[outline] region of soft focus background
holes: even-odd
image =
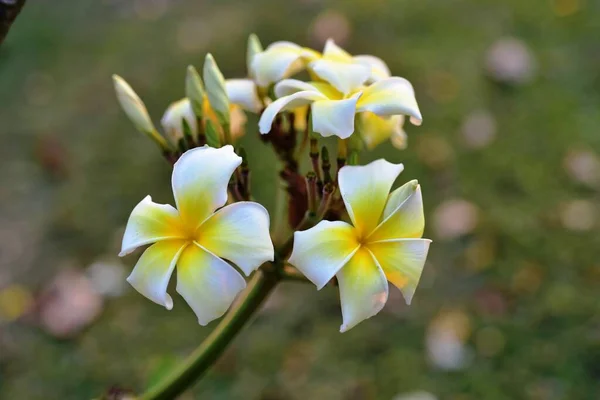
[[[599,227],[600,154],[600,4],[595,0],[397,0],[208,1],[126,0],[28,1],[0,52],[0,399],[87,399],[116,384],[138,391],[155,381],[200,342],[216,324],[203,329],[179,295],[171,313],[145,299],[123,282],[138,256],[116,259],[123,227],[133,206],[148,193],[158,202],[171,202],[169,167],[149,140],[134,130],[116,104],[110,74],[120,73],[139,92],[157,123],[169,102],[182,97],[186,65],[200,66],[205,53],[211,50],[227,77],[245,76],[245,39],[255,31],[265,44],[282,38],[320,49],[329,36],[353,53],[375,54],[388,61],[393,73],[413,81],[425,120],[422,128],[408,126],[409,148],[400,152],[387,143],[361,158],[365,161],[383,156],[406,165],[400,183],[416,177],[422,183],[427,219],[426,236],[434,240],[421,284],[409,309],[394,288],[384,312],[342,335],[338,331],[341,320],[337,290],[285,283],[202,382],[185,395],[183,399],[319,399],[362,400],[597,399],[600,392],[600,242]],[[256,199],[273,208],[276,170],[271,150],[258,142],[252,117],[244,143],[249,150]]]

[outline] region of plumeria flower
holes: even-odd
[[[320,56],[318,52],[298,45],[294,43],[285,41],[280,41],[270,44],[264,51],[252,54],[252,60],[248,63],[250,68],[249,75],[253,77],[259,87],[266,88],[271,84],[293,75],[303,70],[309,62],[316,59]]]
[[[414,179],[389,194],[394,181],[403,169],[403,164],[393,164],[381,159],[364,166],[345,166],[339,172],[339,186],[344,203],[353,225],[340,221],[322,221],[313,228],[295,233],[293,251],[289,261],[321,290],[335,275],[339,284],[343,321],[340,330],[344,332],[366,319],[377,314],[384,306],[388,297],[388,281],[400,289],[407,303],[410,304],[420,278],[431,240],[421,238],[424,230],[424,218],[421,192],[418,183]]]
[[[385,141],[390,140],[393,146],[401,150],[407,148],[407,135],[403,128],[405,118],[404,115],[396,115],[389,117],[381,117],[370,112],[365,112],[360,114],[359,122],[359,131],[366,147],[370,150]]]
[[[343,139],[348,138],[354,131],[355,114],[367,111],[380,116],[409,115],[412,123],[419,126],[423,120],[415,97],[413,87],[406,79],[398,77],[390,77],[376,82],[355,92],[345,95],[329,84],[322,82],[307,82],[291,79],[287,79],[280,82],[275,86],[275,93],[278,99],[269,105],[262,114],[259,123],[259,129],[262,134],[268,133],[276,116],[279,112],[296,108],[307,104],[311,104],[312,126],[313,130],[326,137],[335,135]]]
[[[171,104],[167,109],[162,117],[161,122],[164,130],[175,144],[183,137],[183,120],[185,120],[189,126],[194,137],[197,135],[198,129],[197,119],[192,107],[191,103],[188,98],[184,98]],[[241,107],[236,104],[230,103],[230,126],[231,136],[234,141],[245,134],[245,126],[247,118]],[[204,109],[203,114],[214,123],[218,124],[217,116],[211,108],[209,103],[206,100],[203,104]]]
[[[309,69],[313,72],[320,78],[328,82],[340,92],[344,94],[348,94],[360,87],[365,83],[371,83],[391,76],[390,71],[385,62],[378,57],[367,55],[352,56],[340,47],[336,45],[332,39],[328,39],[325,45],[322,57],[314,61],[309,64]]]
[[[239,202],[223,207],[227,200],[227,186],[232,173],[241,164],[242,159],[234,153],[232,146],[228,145],[218,149],[206,146],[187,151],[175,164],[172,176],[172,186],[177,209],[169,205],[154,203],[148,195],[132,211],[124,234],[120,256],[128,254],[141,246],[153,244],[144,251],[127,280],[139,292],[156,303],[171,309],[174,303],[167,292],[167,286],[173,271],[177,265],[177,290],[194,311],[201,325],[205,325],[224,314],[236,296],[246,285],[245,280],[237,270],[224,259],[234,264],[248,276],[263,263],[274,259],[274,250],[269,234],[269,215],[265,208],[255,202]]]

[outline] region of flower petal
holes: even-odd
[[[389,197],[388,202],[384,211],[384,216],[383,220],[371,234],[368,238],[368,242],[397,239],[410,238],[421,238],[424,228],[424,217],[422,197],[420,186],[415,179],[395,190]]]
[[[356,107],[356,103],[361,94],[357,93],[350,98],[343,100],[323,100],[315,101],[311,106],[313,130],[326,137],[335,135],[343,139],[349,138],[354,131],[354,119]]]
[[[171,104],[164,113],[161,120],[161,124],[164,130],[176,144],[179,139],[183,137],[183,120],[185,119],[189,126],[193,135],[197,135],[197,119],[188,98],[185,98]]]
[[[338,175],[340,191],[349,215],[355,227],[363,237],[371,232],[379,223],[391,188],[396,178],[403,170],[403,164],[393,164],[383,159],[379,159],[364,166],[345,166],[341,168]]]
[[[249,79],[228,79],[225,83],[226,90],[230,103],[238,105],[250,112],[257,113],[262,109],[262,103],[258,95],[255,83]]]
[[[372,149],[383,142],[403,133],[402,127],[404,122],[404,115],[396,115],[389,117],[382,117],[370,112],[364,112],[359,114],[360,127],[358,129],[368,149]]]
[[[239,202],[227,206],[221,209],[204,222],[198,233],[197,243],[212,253],[237,265],[248,276],[263,263],[274,260],[274,250],[269,233],[269,215],[266,209],[258,203],[250,202]]]
[[[213,320],[223,315],[228,309],[239,292],[245,288],[246,283],[242,276],[229,264],[194,243],[187,247],[181,255],[177,264],[177,291],[186,301],[194,311],[200,324],[204,326]]]
[[[402,114],[409,115],[411,123],[419,126],[422,122],[422,118],[415,96],[413,87],[408,80],[398,77],[392,77],[377,81],[362,91],[363,95],[357,105],[357,112],[370,111],[381,116]]]
[[[401,290],[407,304],[410,304],[420,279],[431,241],[427,239],[401,239],[390,241],[371,243],[368,247],[380,265],[389,281]]]
[[[208,217],[218,208],[224,205],[227,200],[227,186],[233,171],[241,164],[242,159],[235,154],[230,144],[220,148],[213,148],[206,146],[190,150],[183,154],[175,164],[172,179],[172,184],[175,200],[182,219],[191,233]]]
[[[344,96],[332,86],[324,82],[306,82],[294,79],[285,79],[275,85],[274,92],[278,98],[290,95],[302,91],[314,91],[322,94],[331,100],[341,100]]]
[[[294,233],[294,243],[292,253],[288,261],[300,271],[321,290],[348,261],[359,248],[355,230],[351,225],[341,221],[322,221],[314,227],[304,231],[298,231]]]
[[[269,133],[273,122],[277,114],[283,110],[296,108],[314,102],[312,101],[327,99],[324,95],[316,91],[302,91],[291,94],[291,95],[282,97],[267,106],[267,107],[263,112],[259,121],[259,130],[261,134]]]
[[[375,82],[382,79],[388,78],[392,75],[386,63],[381,59],[377,57],[370,55],[357,55],[352,58],[354,62],[370,67],[371,71],[369,82]]]
[[[329,59],[348,62],[352,62],[352,56],[346,51],[336,44],[333,39],[328,39],[325,44],[323,52],[323,57]]]
[[[138,247],[163,240],[172,239],[183,238],[185,235],[178,211],[173,207],[169,205],[159,204],[152,202],[151,196],[146,196],[133,210],[128,220],[122,242],[122,247],[119,256],[122,257],[132,252]]]
[[[373,256],[367,248],[361,247],[345,266],[337,273],[338,282],[339,284],[343,323],[340,328],[340,332],[344,332],[355,326],[362,321],[376,315],[384,306],[388,297],[388,285],[384,273],[377,264]]]
[[[167,292],[167,286],[178,259],[188,242],[184,240],[168,240],[153,244],[141,256],[127,280],[138,292],[154,302],[165,307],[169,310],[173,308],[173,303],[172,299]]]
[[[363,85],[369,78],[371,74],[371,68],[362,64],[343,62],[325,59],[321,59],[312,62],[309,66],[314,73],[320,78],[328,82],[339,91],[344,94],[348,94]]]
[[[268,46],[265,51],[255,54],[252,60],[250,69],[251,76],[255,77],[256,83],[262,87],[266,87],[270,84],[292,75],[303,69],[305,65],[303,59],[310,59],[316,57],[313,53],[293,43],[292,42],[276,42]]]

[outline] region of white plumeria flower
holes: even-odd
[[[390,77],[376,82],[358,91],[345,95],[340,92],[330,85],[322,82],[307,82],[291,79],[287,79],[280,82],[275,86],[275,93],[278,99],[269,105],[262,114],[259,123],[259,129],[262,134],[268,133],[277,114],[282,111],[296,108],[311,103],[312,129],[325,137],[334,135],[344,139],[348,138],[354,131],[354,124],[355,114],[368,111],[380,116],[409,115],[412,123],[419,126],[423,120],[414,94],[414,90],[410,82],[403,78],[397,77]]]
[[[307,48],[302,47],[294,43],[285,41],[279,41],[271,44],[263,51],[253,55],[250,64],[249,76],[254,78],[258,86],[265,88],[271,84],[293,75],[304,69],[309,61],[313,60],[319,57],[319,53]]]
[[[274,259],[274,250],[269,234],[269,215],[265,208],[255,202],[239,202],[223,207],[227,200],[227,186],[232,173],[241,164],[242,159],[234,153],[232,146],[228,145],[217,149],[206,146],[188,151],[175,163],[172,179],[172,186],[177,209],[169,205],[153,203],[149,195],[135,207],[128,221],[122,244],[121,256],[131,253],[138,247],[151,244],[142,255],[127,280],[137,290],[152,301],[171,309],[174,303],[166,290],[172,273],[177,264],[177,292],[182,295],[195,313],[201,325],[205,325],[224,314],[236,296],[246,285],[245,280],[237,270],[221,258],[227,259],[248,275],[263,263]]]
[[[388,281],[400,289],[407,303],[410,304],[419,281],[431,240],[421,238],[425,227],[421,192],[418,183],[414,179],[389,194],[394,181],[403,169],[403,164],[393,164],[381,159],[364,166],[344,166],[339,173],[339,185],[341,194],[353,225],[340,221],[322,221],[314,227],[305,231],[295,232],[293,251],[289,261],[320,289],[336,275],[339,283],[343,321],[340,331],[344,332],[383,309],[388,297]]]
[[[320,78],[328,82],[340,92],[346,95],[359,88],[365,83],[371,83],[391,76],[389,69],[384,61],[374,56],[366,55],[353,56],[335,44],[334,40],[328,39],[325,45],[323,53],[321,58],[311,62],[308,67]]]

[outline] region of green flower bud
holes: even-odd
[[[143,102],[135,92],[125,80],[116,74],[112,77],[118,101],[122,108],[130,120],[139,131],[146,134],[160,146],[164,150],[168,150],[169,146],[167,142],[156,130],[152,122],[145,106]]]
[[[220,123],[224,126],[229,126],[230,120],[229,100],[226,91],[225,80],[214,59],[210,53],[206,55],[203,71],[203,76],[208,99],[211,106],[218,118]]]
[[[251,65],[252,65],[252,61],[255,55],[263,51],[262,45],[257,35],[251,34],[248,39],[247,47],[246,60],[248,74],[250,78],[254,78]]]
[[[185,88],[186,96],[190,101],[194,112],[197,117],[201,118],[203,115],[203,105],[204,101],[205,93],[203,86],[202,81],[197,71],[194,67],[190,65],[187,69],[186,79],[185,84]]]

